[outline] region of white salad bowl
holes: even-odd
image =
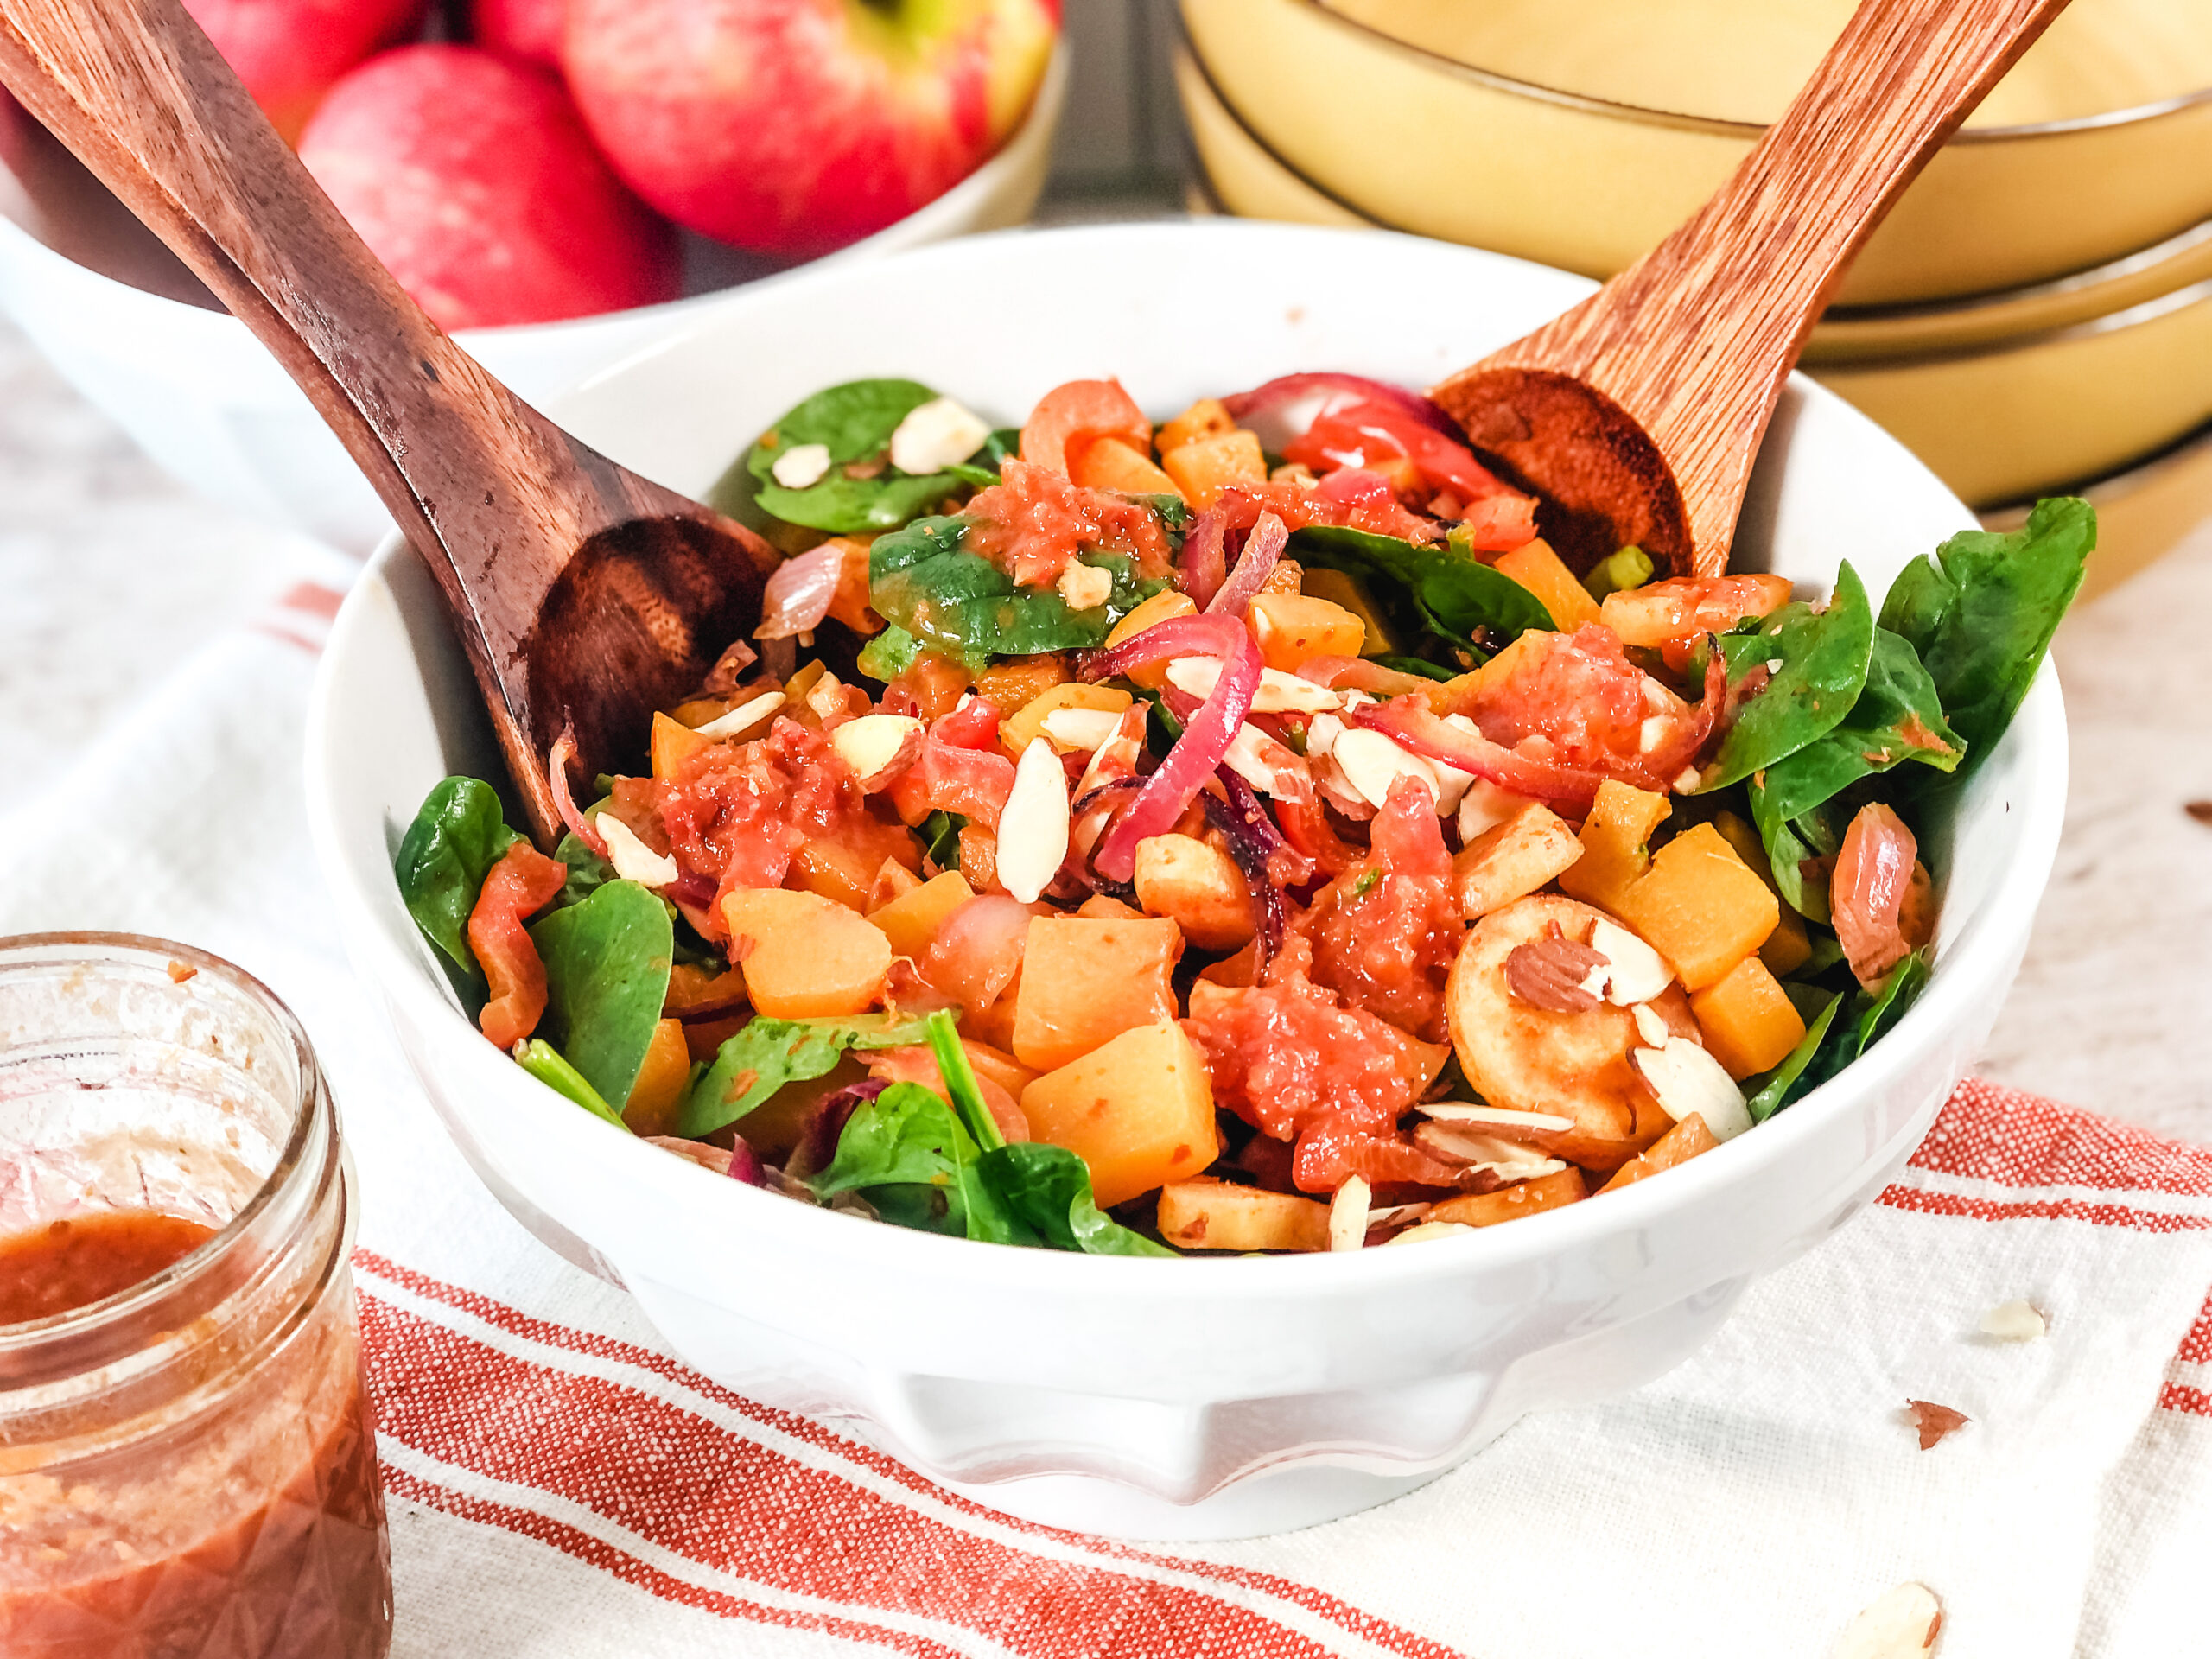
[[[309,725],[308,785],[314,831],[350,950],[452,1135],[493,1192],[552,1249],[626,1287],[683,1360],[727,1386],[774,1405],[844,1420],[908,1465],[1007,1512],[1092,1531],[1154,1538],[1247,1535],[1317,1522],[1407,1491],[1477,1451],[1526,1412],[1605,1399],[1658,1376],[1712,1335],[1751,1279],[1812,1248],[1883,1189],[1974,1056],[2018,968],[2059,836],[2067,763],[2060,693],[2048,668],[1933,845],[1946,894],[1927,991],[1867,1057],[1767,1123],[1654,1180],[1514,1224],[1401,1249],[1268,1259],[1116,1260],[990,1246],[867,1223],[731,1182],[621,1134],[536,1083],[475,1032],[400,902],[390,863],[425,791],[448,772],[500,773],[468,672],[420,561],[396,541],[380,550],[335,623]],[[1331,366],[1421,385],[1526,331],[1588,289],[1584,279],[1480,251],[1380,233],[1226,222],[1007,232],[728,296],[677,337],[553,405],[562,421],[618,458],[676,487],[698,493],[780,412],[823,385],[872,375],[913,376],[1008,422],[1061,380],[1114,374],[1157,414],[1289,371]],[[1908,452],[1835,397],[1797,378],[1767,440],[1738,539],[1739,557],[1821,592],[1848,556],[1874,591],[1973,518]]]

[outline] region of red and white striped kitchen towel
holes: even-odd
[[[1148,1549],[1013,1522],[929,1485],[842,1431],[733,1395],[671,1360],[624,1297],[539,1248],[474,1182],[418,1095],[340,955],[298,804],[301,715],[330,594],[296,588],[263,630],[219,640],[48,794],[0,815],[0,929],[118,927],[191,939],[264,976],[301,1014],[336,1085],[366,1195],[358,1266],[392,1518],[399,1659],[899,1653],[1072,1659],[1344,1656],[1819,1659],[1857,1610],[1906,1580],[1929,1585],[1944,1603],[1943,1659],[2152,1659],[2209,1651],[2201,1585],[2212,1541],[2212,1154],[1979,1084],[1962,1088],[1897,1185],[1815,1253],[1755,1285],[1714,1343],[1661,1382],[1609,1405],[1529,1419],[1443,1479],[1366,1515],[1271,1540]],[[2048,1334],[2017,1344],[1981,1335],[1981,1315],[2018,1298],[2048,1314]],[[1971,1421],[1923,1452],[1904,1413],[1908,1398],[1942,1402]]]

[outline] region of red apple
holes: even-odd
[[[567,0],[472,0],[472,36],[478,45],[557,69],[559,66]]]
[[[743,248],[785,257],[818,254],[878,231],[931,200],[976,168],[1022,120],[1049,58],[1058,24],[1058,0],[569,0],[563,61],[585,119],[618,172],[645,199],[683,226]]]
[[[680,292],[680,262],[673,230],[621,186],[592,144],[564,88],[552,74],[474,46],[421,45],[391,50],[353,72],[333,88],[302,135],[300,156],[344,214],[430,316],[448,329],[558,320],[665,301]]]
[[[183,0],[188,10],[286,139],[295,141],[320,99],[340,76],[384,47],[410,37],[420,29],[427,0]]]

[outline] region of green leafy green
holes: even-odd
[[[1608,594],[1639,588],[1650,581],[1656,569],[1649,556],[1640,548],[1632,544],[1622,547],[1593,567],[1583,579],[1583,584],[1593,599],[1602,601]]]
[[[884,457],[894,431],[906,415],[938,394],[916,381],[887,378],[850,382],[821,391],[788,411],[747,455],[746,468],[759,485],[754,498],[761,509],[789,523],[843,535],[893,529],[939,502],[981,470],[967,467],[918,476],[899,472],[885,461],[880,470],[864,479],[849,476],[844,468]],[[822,443],[830,454],[830,469],[819,481],[803,489],[790,489],[776,482],[772,467],[790,448]],[[981,481],[995,481],[995,472],[982,474]]]
[[[1014,1217],[1033,1230],[1046,1248],[1093,1254],[1137,1256],[1175,1256],[1179,1253],[1116,1222],[1096,1205],[1087,1166],[1073,1150],[1046,1143],[1032,1141],[1004,1145],[983,1154],[978,1163],[981,1173]]]
[[[1794,1098],[1834,1077],[1859,1058],[1901,1018],[1925,986],[1929,972],[1929,952],[1925,948],[1901,960],[1876,988],[1853,991],[1841,1006],[1843,1011],[1829,1027],[1826,1039],[1801,1073],[1800,1086],[1790,1093]]]
[[[924,841],[924,852],[941,870],[954,869],[958,866],[960,833],[968,824],[965,817],[939,809],[931,812],[918,830]]]
[[[1370,659],[1385,668],[1435,681],[1447,681],[1456,677],[1454,670],[1421,658],[1399,655],[1383,655]]]
[[[873,543],[870,559],[871,605],[879,613],[931,648],[979,671],[995,656],[1021,656],[1096,647],[1121,619],[1167,584],[1141,577],[1126,556],[1095,552],[1081,555],[1082,562],[1108,571],[1114,580],[1107,602],[1077,613],[1054,590],[1020,589],[997,565],[963,547],[967,519],[955,517],[922,518]]]
[[[887,1188],[889,1202],[877,1205],[881,1213],[983,1242],[1024,1244],[1039,1243],[1035,1231],[1012,1214],[978,1170],[979,1151],[973,1138],[947,1101],[919,1084],[895,1084],[856,1109],[842,1130],[831,1163],[809,1183],[817,1198],[825,1199],[844,1192],[858,1192],[873,1203]],[[933,1189],[944,1207],[915,1204],[912,1188]]]
[[[480,1005],[486,993],[486,982],[465,938],[467,920],[490,868],[521,836],[505,824],[497,791],[482,780],[459,776],[444,779],[431,790],[403,837],[394,861],[395,874],[406,909],[439,954],[442,968],[471,1010]]]
[[[1820,1050],[1845,998],[1841,992],[1822,993],[1817,1012],[1807,1019],[1807,1032],[1785,1058],[1765,1078],[1746,1103],[1752,1122],[1762,1122],[1789,1103],[1795,1086]]]
[[[700,1138],[741,1119],[787,1084],[827,1075],[847,1052],[906,1046],[925,1041],[927,1030],[920,1019],[894,1020],[886,1014],[865,1014],[840,1019],[779,1019],[759,1015],[723,1041],[711,1066],[690,1090],[678,1114],[677,1134]]]
[[[1909,642],[1924,664],[1954,728],[1969,747],[1968,771],[2001,738],[2035,677],[2058,624],[2082,582],[2086,562],[2097,540],[2094,509],[2075,497],[2039,500],[2023,529],[2007,533],[1970,531],[1953,536],[1932,556],[1916,560],[1894,582],[1884,603],[1881,624]]]
[[[533,1038],[520,1045],[515,1057],[518,1064],[528,1073],[580,1106],[628,1132],[620,1115],[558,1051],[543,1039]]]
[[[1753,820],[1769,858],[1775,883],[1783,899],[1808,919],[1826,925],[1832,919],[1826,883],[1807,881],[1802,866],[1809,860],[1834,856],[1840,848],[1840,831],[1834,827],[1823,806],[1812,809],[1796,820],[1779,818],[1774,812],[1775,798],[1753,784],[1747,791]]]
[[[661,1017],[673,959],[673,930],[667,906],[658,896],[633,880],[606,881],[579,903],[551,912],[530,930],[546,971],[548,1001],[543,1032],[605,1101],[626,1102]]]
[[[1865,687],[1845,720],[1825,735],[1752,775],[1749,782],[1757,817],[1760,796],[1767,797],[1766,814],[1783,822],[1800,817],[1862,778],[1885,772],[1910,760],[1946,772],[1957,767],[1967,747],[1947,722],[1933,681],[1908,642],[1893,632],[1877,626]]]
[[[987,1152],[1005,1146],[1005,1137],[982,1095],[969,1060],[959,1038],[953,1016],[949,1011],[940,1010],[925,1016],[926,1039],[947,1088],[947,1095],[977,1146]]]
[[[1303,565],[1334,569],[1363,580],[1370,598],[1411,636],[1429,630],[1470,651],[1494,650],[1526,630],[1551,630],[1554,621],[1541,601],[1527,588],[1451,544],[1422,546],[1345,527],[1315,525],[1298,530],[1290,538],[1287,552]]]
[[[1834,594],[1822,610],[1794,601],[1772,614],[1718,637],[1732,686],[1757,670],[1777,662],[1764,688],[1747,699],[1699,784],[1700,791],[1709,791],[1741,780],[1798,751],[1833,730],[1849,715],[1867,680],[1875,626],[1865,588],[1848,561],[1840,565]]]
[[[920,651],[920,642],[901,627],[888,625],[868,640],[857,654],[856,665],[861,673],[887,684],[910,667]]]

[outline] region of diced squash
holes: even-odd
[[[1562,891],[1585,902],[1611,911],[1629,885],[1644,874],[1651,862],[1646,846],[1652,833],[1672,810],[1667,796],[1608,780],[1601,784],[1580,835],[1583,855],[1559,878]]]
[[[1362,624],[1363,654],[1389,655],[1399,649],[1388,621],[1358,580],[1344,572],[1325,569],[1313,569],[1303,571],[1300,589],[1306,595],[1335,603],[1354,615]]]
[[[1234,1251],[1324,1251],[1329,1249],[1329,1205],[1299,1195],[1209,1180],[1181,1182],[1161,1188],[1156,1222],[1164,1240],[1179,1249]]]
[[[1194,440],[1163,452],[1160,463],[1190,506],[1202,512],[1214,505],[1224,490],[1235,485],[1258,485],[1265,483],[1267,470],[1262,447],[1256,435],[1249,431],[1236,430]]]
[[[1231,955],[1199,970],[1197,983],[1233,988],[1249,988],[1257,982],[1257,949],[1255,941]]]
[[[1156,448],[1163,454],[1199,439],[1228,434],[1236,429],[1235,421],[1220,401],[1211,397],[1199,399],[1177,416],[1160,427],[1154,435]]]
[[[1174,922],[1147,918],[1132,922],[1039,916],[1028,926],[1010,1047],[1021,1063],[1047,1072],[1092,1051],[1124,1031],[1175,1018],[1177,1008],[1170,976],[1183,944]]]
[[[977,696],[991,702],[1003,718],[1015,715],[1044,693],[1071,679],[1066,658],[1057,653],[1008,659],[991,666],[976,677],[973,689]]]
[[[1122,1032],[1094,1051],[1029,1083],[1020,1099],[1034,1138],[1076,1151],[1090,1168],[1096,1200],[1103,1208],[1121,1203],[1166,1183],[1192,1177],[1212,1163],[1219,1151],[1208,1065],[1171,1014],[1154,1022]]]
[[[750,700],[757,692],[748,691],[737,698],[705,697],[691,699],[677,705],[669,713],[679,724],[694,728],[709,724],[743,702]]]
[[[1566,822],[1541,804],[1532,804],[1476,837],[1453,858],[1453,889],[1464,918],[1471,921],[1541,889],[1583,857],[1583,845]]]
[[[1136,848],[1133,883],[1141,906],[1147,915],[1173,918],[1186,939],[1206,951],[1231,952],[1251,941],[1257,929],[1251,891],[1243,874],[1226,852],[1202,839],[1173,834],[1146,838]]]
[[[723,896],[722,915],[734,941],[749,941],[739,961],[749,998],[757,1011],[778,1019],[848,1015],[867,1011],[880,995],[893,957],[892,945],[883,931],[854,909],[813,893],[781,889],[740,889]]]
[[[1758,957],[1750,955],[1717,981],[1691,995],[1691,1006],[1709,1050],[1734,1079],[1740,1080],[1773,1068],[1786,1058],[1805,1034],[1806,1026],[1779,983]]]
[[[1521,635],[1480,667],[1426,688],[1432,710],[1440,715],[1473,714],[1479,704],[1519,668],[1522,656],[1536,649],[1534,642],[1545,636],[1535,630]]]
[[[687,1048],[693,1061],[712,1060],[722,1043],[749,1020],[753,1012],[745,1004],[744,980],[739,970],[728,968],[717,973],[689,963],[672,963],[664,1007],[664,1016],[680,1020]],[[710,1017],[701,1017],[705,1010],[724,1008],[728,1011]]]
[[[1091,919],[1123,920],[1141,918],[1143,912],[1117,898],[1103,893],[1094,893],[1084,899],[1073,912],[1077,917]]]
[[[918,653],[906,670],[898,675],[890,684],[913,698],[916,715],[929,723],[952,711],[973,681],[965,665],[931,651]]]
[[[1580,1169],[1572,1167],[1525,1180],[1487,1193],[1464,1195],[1439,1203],[1432,1208],[1427,1219],[1476,1226],[1491,1225],[1579,1201],[1587,1196],[1588,1189]]]
[[[672,1135],[678,1111],[690,1080],[691,1060],[682,1021],[675,1018],[659,1020],[621,1114],[626,1125],[639,1136]]]
[[[1248,615],[1265,665],[1293,673],[1309,658],[1319,656],[1357,657],[1364,646],[1364,627],[1359,618],[1348,609],[1329,601],[1302,594],[1261,594],[1251,600]]]
[[[1786,904],[1780,906],[1777,926],[1759,949],[1759,958],[1776,978],[1786,978],[1811,958],[1811,943],[1803,918]],[[1766,851],[1755,828],[1737,814],[1725,811],[1716,814],[1712,822],[1719,834],[1770,889],[1777,891]]]
[[[804,706],[808,694],[829,671],[826,662],[817,658],[805,663],[796,671],[783,688],[786,697],[785,712],[794,711]]]
[[[1599,620],[1599,606],[1547,542],[1540,537],[1497,556],[1493,568],[1526,588],[1545,605],[1557,630],[1567,632]]]
[[[945,871],[869,912],[868,919],[888,938],[894,954],[919,961],[950,912],[976,895],[958,871]]]
[[[1619,1167],[1599,1190],[1601,1194],[1620,1188],[1674,1166],[1713,1149],[1719,1144],[1700,1114],[1693,1112],[1680,1120],[1649,1147]]]
[[[651,741],[652,770],[654,779],[664,779],[672,777],[683,763],[701,750],[711,746],[712,740],[701,737],[690,727],[667,715],[656,711],[652,718]]]
[[[870,915],[921,885],[921,878],[893,857],[887,857],[881,861],[863,906],[864,912]]]
[[[1176,617],[1195,614],[1198,607],[1190,596],[1169,588],[1141,602],[1109,632],[1104,645],[1108,649],[1152,626]],[[1134,669],[1125,677],[1140,685],[1155,689],[1165,683],[1166,664],[1158,663]]]
[[[1258,590],[1261,594],[1296,594],[1304,592],[1304,569],[1297,562],[1281,557],[1263,579]]]
[[[963,1046],[977,1076],[993,1083],[1017,1100],[1039,1073],[1019,1062],[1010,1053],[976,1040],[963,1039]]]
[[[1072,481],[1082,487],[1132,494],[1180,494],[1173,480],[1147,456],[1121,438],[1102,437],[1077,448],[1071,460],[1071,474]]]
[[[1779,900],[1709,823],[1694,826],[1659,849],[1643,874],[1627,885],[1607,907],[1676,968],[1683,987],[1693,993],[1713,983],[1759,948],[1778,923]]]
[[[1048,687],[1001,721],[1000,741],[1007,752],[1018,757],[1035,737],[1042,735],[1045,717],[1058,710],[1072,709],[1121,713],[1134,701],[1130,693],[1116,687],[1071,681]]]
[[[1018,1011],[1020,976],[1018,970],[1015,979],[1004,993],[987,1007],[971,1014],[963,1013],[957,1027],[963,1039],[1011,1052]]]
[[[792,855],[786,879],[792,888],[820,895],[855,911],[864,911],[878,872],[861,854],[835,840],[810,839],[803,842]]]

